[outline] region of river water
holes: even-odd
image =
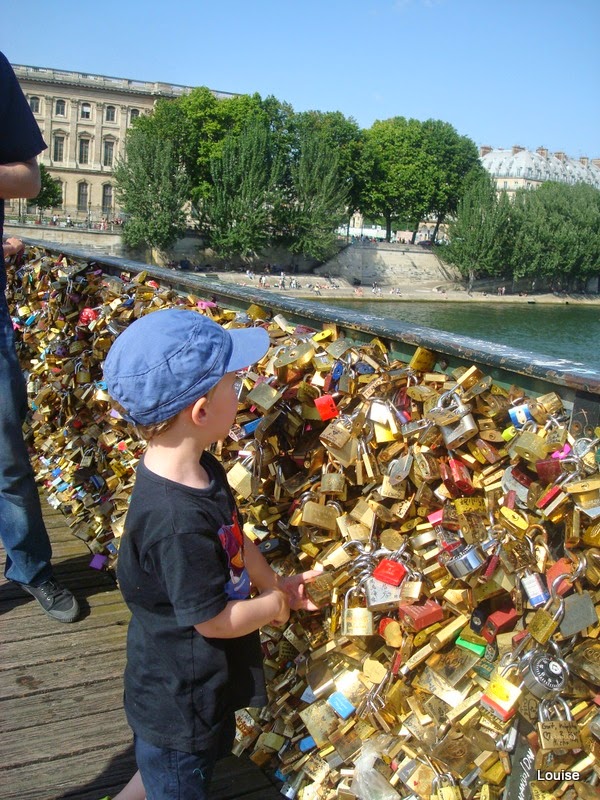
[[[399,301],[371,301],[364,299],[360,301],[335,300],[335,305],[357,309],[363,312],[441,330],[482,339],[554,357],[563,358],[582,364],[589,368],[600,370],[600,306],[490,303],[475,303]]]

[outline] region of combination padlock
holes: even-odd
[[[569,669],[567,663],[560,657],[541,650],[536,649],[528,652],[522,661],[521,669],[525,688],[537,698],[541,700],[556,697],[565,690],[569,677]]]

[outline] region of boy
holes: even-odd
[[[227,436],[237,413],[236,372],[262,358],[269,346],[268,332],[261,328],[227,330],[193,310],[170,309],[152,312],[131,324],[114,342],[103,368],[109,392],[122,408],[125,418],[137,424],[149,444],[138,468],[119,554],[117,571],[120,587],[132,615],[128,632],[124,706],[134,734],[136,758],[148,800],[205,800],[215,760],[230,753],[235,731],[235,709],[266,704],[258,629],[265,624],[285,624],[292,608],[314,608],[304,596],[304,582],[313,572],[280,579],[272,570],[256,546],[242,534],[237,510],[222,467],[206,448]],[[248,600],[252,585],[260,594]]]

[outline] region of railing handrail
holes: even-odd
[[[31,239],[24,239],[26,244],[42,248],[52,253],[59,253],[75,259],[90,261],[111,271],[138,273],[144,271],[151,277],[188,292],[232,299],[249,305],[254,303],[275,311],[310,320],[321,325],[328,322],[346,330],[389,339],[414,347],[421,346],[465,363],[476,363],[492,369],[563,388],[569,396],[576,392],[585,392],[600,396],[600,371],[578,363],[465,336],[407,323],[378,315],[360,313],[355,309],[347,309],[325,303],[286,297],[253,287],[241,286],[202,276],[151,265],[125,258],[99,254],[94,251]]]

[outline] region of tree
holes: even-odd
[[[510,204],[506,193],[502,192],[498,196],[494,181],[488,172],[475,175],[458,206],[456,217],[450,222],[448,231],[449,244],[442,252],[442,258],[457,267],[468,279],[470,288],[476,277],[507,275],[512,255],[513,229]]]
[[[421,124],[424,136],[423,145],[426,155],[425,163],[421,173],[422,189],[426,196],[427,216],[433,216],[437,219],[432,240],[436,240],[439,227],[447,217],[456,213],[460,200],[464,194],[467,182],[474,180],[485,171],[479,159],[478,151],[474,142],[466,136],[460,136],[451,124],[442,121],[430,119]]]
[[[330,112],[309,111],[295,114],[293,120],[293,126],[299,138],[312,134],[318,135],[328,147],[332,149],[337,154],[338,170],[340,178],[347,190],[347,215],[348,223],[353,213],[359,208],[364,183],[362,151],[364,143],[364,134],[354,119],[345,117],[341,112]]]
[[[556,182],[545,182],[535,191],[521,190],[516,193],[514,200],[514,212],[516,227],[515,243],[512,264],[515,278],[526,277],[541,278],[561,286],[573,288],[592,275],[597,274],[600,261],[600,192],[589,185],[583,184],[570,185]]]
[[[421,185],[421,174],[426,168],[426,152],[423,146],[422,124],[418,120],[395,117],[384,121],[377,120],[366,132],[363,152],[365,181],[362,193],[360,208],[364,215],[384,218],[386,226],[386,240],[390,242],[392,223],[402,221],[409,224],[414,228],[427,213],[429,203]]]
[[[186,229],[186,217],[184,207],[189,195],[189,181],[172,142],[161,140],[141,127],[134,126],[127,138],[125,160],[118,161],[115,170],[117,192],[126,216],[123,233],[124,242],[133,248],[144,244],[164,250],[173,245],[176,240],[182,237]]]
[[[211,172],[213,183],[210,196],[204,203],[204,211],[208,225],[211,245],[221,254],[229,256],[234,254],[247,255],[261,251],[270,241],[273,208],[277,205],[282,171],[282,162],[279,154],[272,146],[273,135],[265,118],[256,117],[249,122],[239,135],[231,134],[225,139],[221,156],[211,161]]]
[[[62,205],[63,198],[61,182],[51,177],[47,169],[43,164],[39,164],[41,184],[40,193],[29,202],[36,205],[39,211],[39,218],[41,222],[44,209],[57,207]]]
[[[339,173],[337,153],[324,137],[317,132],[306,129],[299,135],[299,150],[295,153],[291,163],[292,188],[293,194],[288,200],[287,211],[288,223],[286,233],[288,246],[293,253],[301,253],[320,261],[324,261],[333,255],[336,249],[336,229],[344,215],[348,194],[348,186]]]

